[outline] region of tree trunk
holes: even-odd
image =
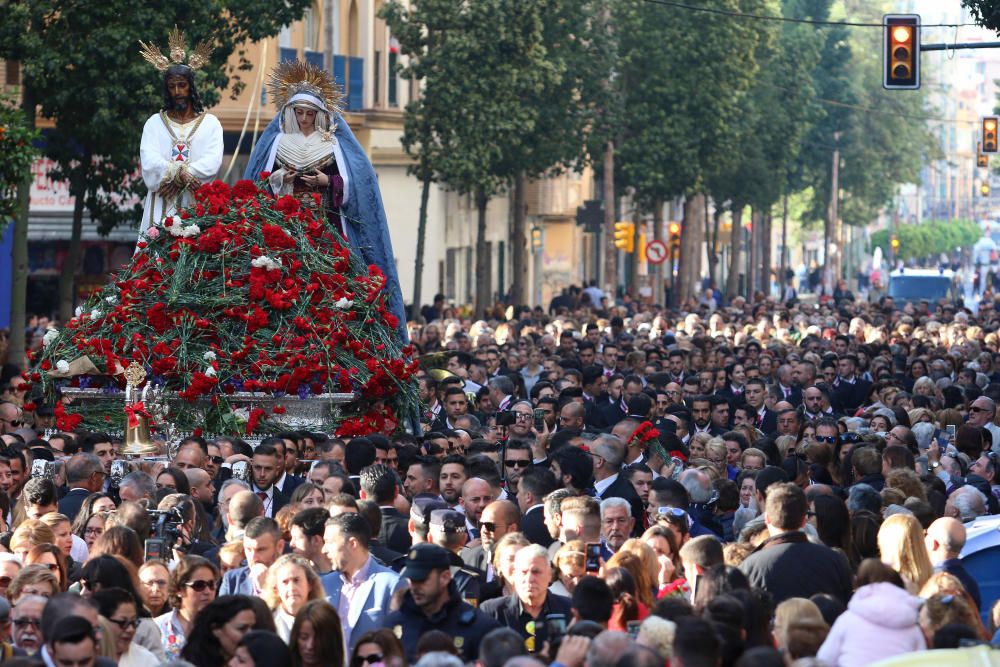
[[[610,297],[609,302],[613,304],[616,300],[618,284],[618,273],[617,264],[618,250],[615,245],[615,230],[616,214],[614,180],[614,143],[610,141],[606,144],[603,164],[602,179],[604,207],[605,268],[605,291]]]
[[[425,249],[427,217],[431,179],[428,172],[422,180],[422,189],[418,220],[417,241],[414,270],[414,277],[411,319],[419,318],[422,305],[422,281],[424,266],[424,255]]]
[[[788,267],[789,255],[787,245],[788,201],[788,195],[786,192],[783,197],[782,225],[781,238],[781,245],[780,266],[778,279],[779,289],[783,294],[786,271]]]
[[[730,239],[730,254],[726,290],[727,299],[731,300],[737,296],[739,285],[740,263],[742,248],[742,224],[743,204],[735,201],[732,205],[732,221]]]
[[[685,199],[683,211],[683,222],[681,232],[681,249],[679,253],[680,264],[678,274],[677,304],[681,305],[688,299],[696,294],[698,278],[700,274],[700,259],[701,233],[703,229],[702,210],[705,200],[704,195],[699,194]]]
[[[642,216],[637,207],[633,215],[633,253],[631,253],[631,262],[629,266],[629,273],[626,287],[626,291],[630,292],[632,297],[635,301],[639,301],[639,279],[640,257],[640,245],[639,241],[642,230]]]
[[[515,176],[513,191],[513,215],[510,247],[512,258],[512,278],[509,303],[516,306],[528,303],[527,293],[528,249],[526,234],[526,215],[525,192],[526,178],[524,172],[520,172]]]
[[[30,169],[17,189],[18,203],[18,212],[14,225],[14,234],[12,251],[11,310],[11,324],[8,353],[8,362],[24,367],[26,346],[26,307],[28,272],[28,221],[29,217],[31,174]],[[21,108],[29,128],[35,128],[36,103],[32,88],[27,84],[23,87]]]
[[[755,207],[751,207],[751,224],[747,270],[746,275],[748,300],[752,302],[758,287],[760,256],[761,251],[760,242],[761,222],[759,210]]]
[[[714,286],[718,286],[719,282],[718,268],[720,263],[718,242],[720,223],[722,212],[721,208],[717,207],[711,217],[712,218],[706,220],[706,226],[707,244],[708,250],[707,254],[709,265],[709,277]]]
[[[75,274],[80,262],[83,218],[86,189],[86,183],[82,182],[72,184],[71,193],[75,199],[72,222],[71,235],[65,260],[62,266],[59,284],[59,317],[61,322],[66,322],[73,316],[75,301]],[[83,159],[89,161],[91,157],[88,152]]]
[[[491,258],[487,250],[486,231],[486,217],[489,198],[483,189],[478,189],[475,195],[477,210],[477,229],[475,277],[476,281],[475,294],[475,311],[477,319],[483,319],[488,309],[491,296],[490,282]]]
[[[763,227],[761,235],[761,244],[762,248],[761,257],[761,274],[760,287],[764,291],[765,296],[769,295],[771,286],[772,246],[772,225],[773,219],[770,210],[763,218]]]

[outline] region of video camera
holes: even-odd
[[[153,509],[147,509],[147,514],[150,518],[152,525],[151,537],[145,541],[144,552],[144,559],[148,561],[153,559],[170,560],[174,549],[179,548],[176,543],[181,536],[181,526],[186,520],[179,506],[165,510]]]

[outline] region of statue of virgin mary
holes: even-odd
[[[342,94],[329,73],[301,61],[280,63],[271,73],[269,87],[279,112],[261,135],[251,155],[243,178],[256,181],[269,171],[268,186],[277,197],[288,194],[312,202],[314,192],[319,194],[328,219],[366,263],[378,266],[385,276],[389,307],[399,320],[397,330],[402,340],[407,341],[405,311],[392,249],[388,225],[375,172],[367,156],[341,115]]]

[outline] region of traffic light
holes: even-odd
[[[982,119],[982,153],[986,154],[998,152],[998,125],[1000,125],[1000,119],[996,116],[987,116]]]
[[[989,159],[987,155],[983,154],[982,149],[982,142],[977,142],[977,167],[988,167],[989,163]]]
[[[893,252],[898,251],[900,244],[899,239],[894,236],[893,236],[891,240],[891,245]]]
[[[886,14],[883,19],[884,33],[884,73],[883,86],[887,89],[920,89],[920,47],[919,36],[920,16],[913,14]]]
[[[675,222],[671,222],[668,227],[669,235],[669,241],[672,254],[676,255],[677,252],[680,246],[680,236],[681,228],[679,223]]]
[[[981,192],[982,196],[986,197],[990,196],[990,185],[985,182],[981,184]]]
[[[635,225],[631,222],[615,222],[615,246],[627,253],[634,253],[634,241]]]

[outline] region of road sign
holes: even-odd
[[[668,252],[667,247],[662,241],[656,240],[648,241],[646,248],[646,257],[649,262],[653,264],[660,264],[666,259]]]

